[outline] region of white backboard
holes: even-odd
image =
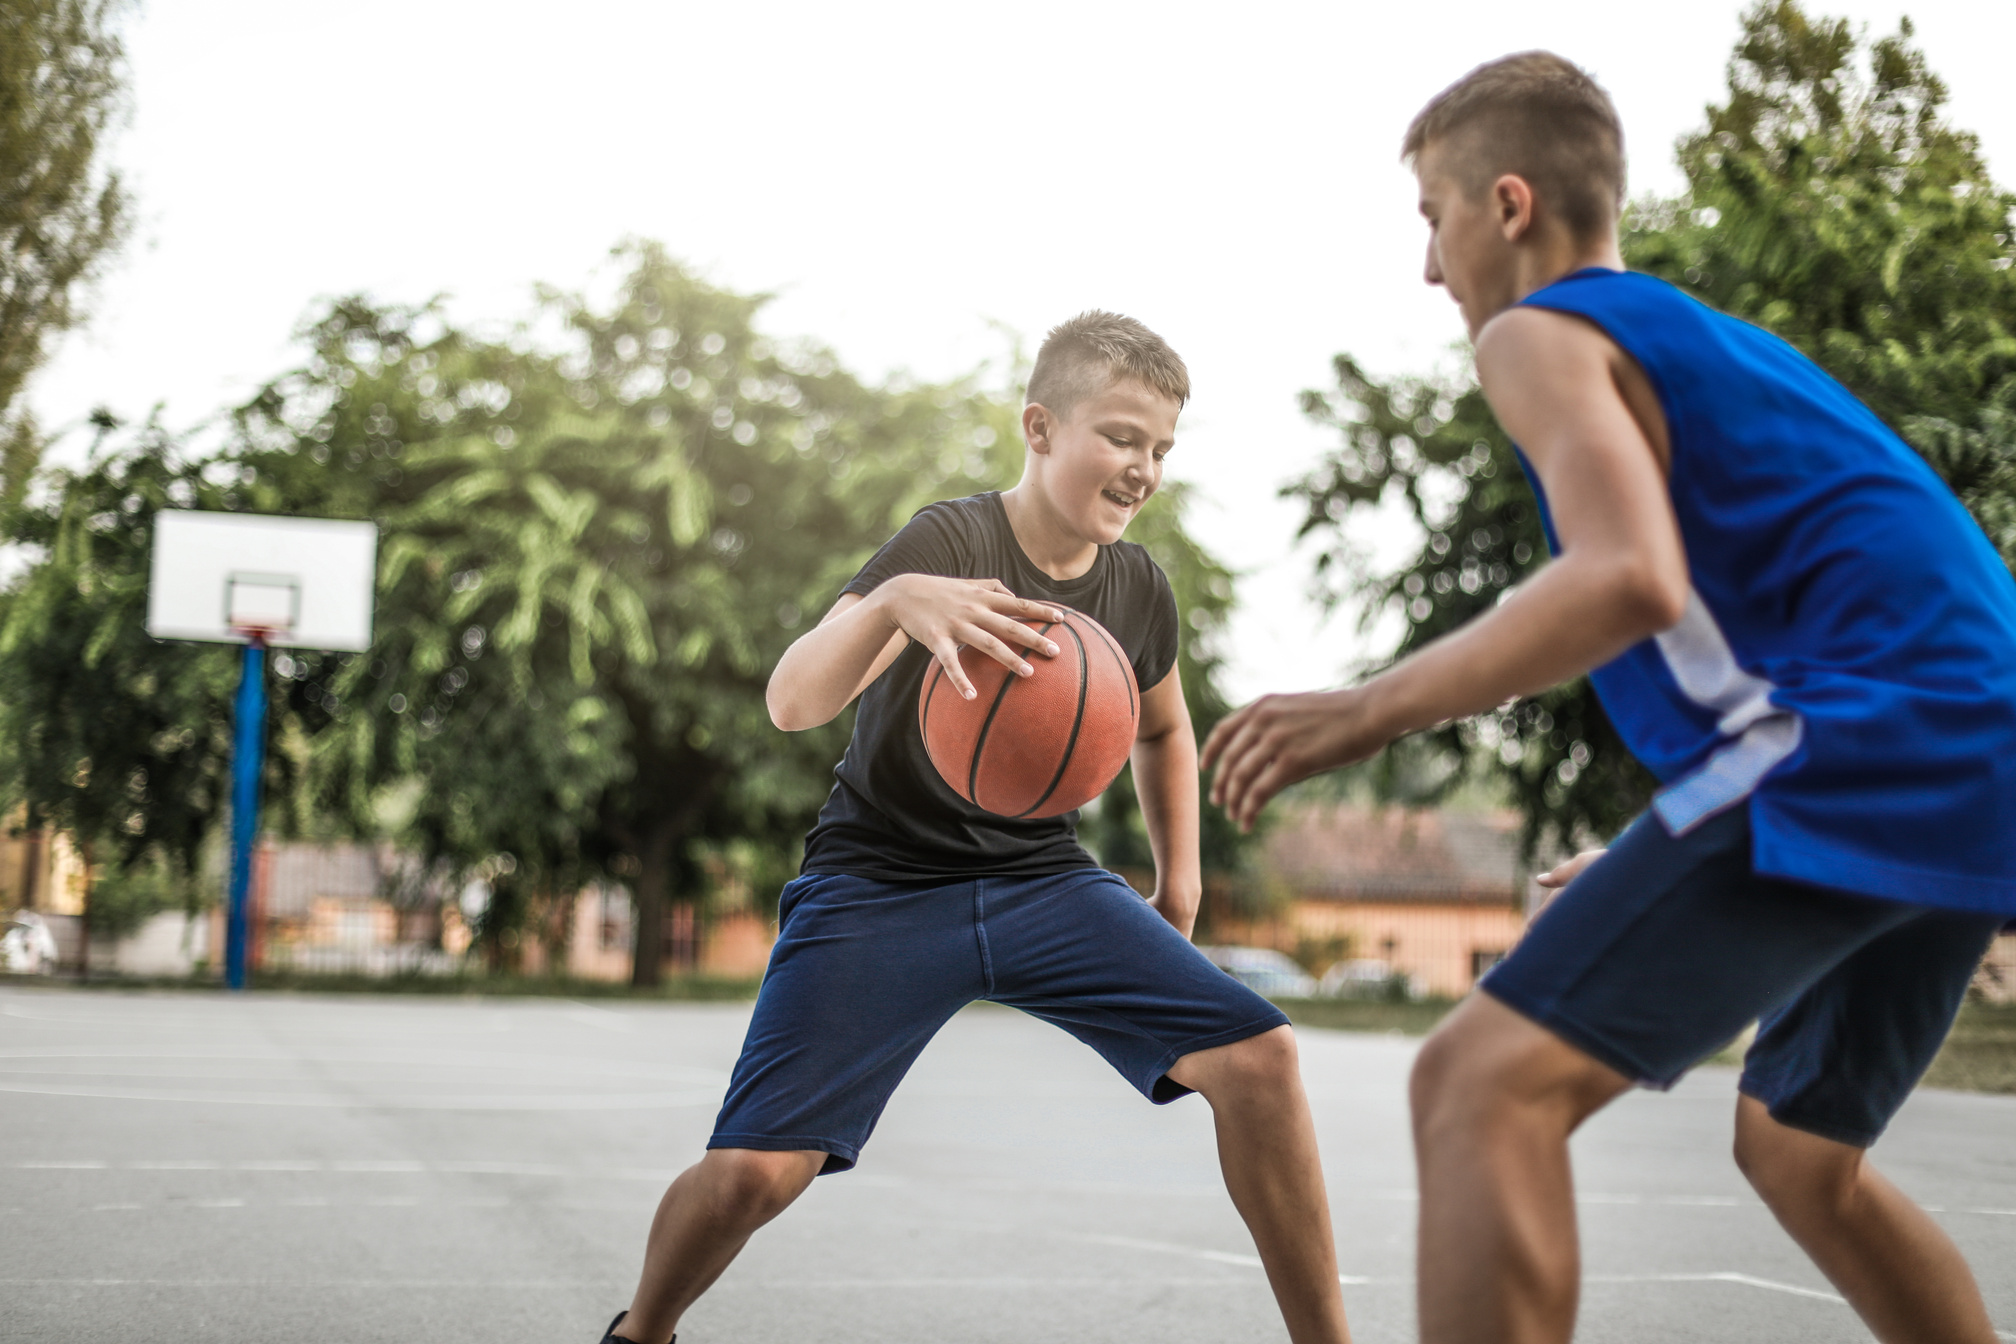
[[[155,519],[147,628],[154,638],[246,643],[257,629],[270,645],[359,652],[370,646],[375,586],[376,525],[364,522],[164,509]]]

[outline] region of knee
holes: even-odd
[[[1300,1079],[1298,1048],[1292,1027],[1283,1025],[1227,1047],[1229,1068],[1245,1082],[1262,1086]]]
[[[717,1217],[737,1222],[752,1220],[760,1223],[769,1221],[796,1199],[824,1163],[825,1153],[798,1151],[779,1152],[745,1149],[710,1149],[703,1162],[711,1205]]]
[[[1426,1040],[1417,1055],[1409,1079],[1410,1110],[1417,1144],[1427,1144],[1486,1128],[1537,1125],[1567,1134],[1625,1085],[1623,1080],[1545,1031],[1493,1005],[1476,1006],[1465,1004]]]
[[[1293,1029],[1284,1025],[1237,1042],[1193,1053],[1178,1061],[1168,1072],[1171,1077],[1214,1101],[1219,1097],[1245,1097],[1300,1086],[1299,1058]]]
[[[1419,1143],[1457,1123],[1462,1113],[1488,1106],[1488,1096],[1494,1080],[1489,1058],[1457,1023],[1450,1023],[1430,1035],[1417,1054],[1409,1075],[1409,1098],[1412,1126]]]
[[[1733,1149],[1736,1165],[1763,1201],[1776,1212],[1791,1209],[1838,1209],[1853,1197],[1860,1181],[1865,1155],[1864,1150],[1789,1127],[1772,1118],[1763,1104],[1747,1096],[1740,1098]]]

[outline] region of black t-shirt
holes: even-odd
[[[928,757],[918,723],[916,697],[933,660],[928,649],[912,640],[889,668],[862,692],[851,743],[835,771],[835,786],[806,842],[802,871],[902,880],[995,874],[1041,875],[1097,866],[1076,840],[1077,811],[1052,818],[1013,820],[987,812],[957,795],[945,784]],[[1167,578],[1142,546],[1124,541],[1102,547],[1086,574],[1064,582],[1051,578],[1030,561],[1015,538],[998,491],[926,506],[869,561],[842,592],[866,595],[891,577],[907,573],[997,579],[1019,597],[1057,602],[1088,614],[1111,632],[1128,655],[1141,689],[1153,689],[1172,671],[1178,653],[1178,612]]]

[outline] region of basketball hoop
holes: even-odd
[[[355,652],[369,648],[375,591],[376,527],[369,522],[169,510],[156,515],[147,629],[157,638],[281,646]]]
[[[232,573],[226,580],[225,622],[230,631],[251,644],[263,649],[283,640],[293,630],[299,615],[301,585],[291,575]]]
[[[247,907],[253,846],[256,842],[267,711],[264,663],[268,648],[276,645],[350,651],[369,649],[375,584],[376,526],[366,522],[169,510],[156,515],[147,629],[155,638],[234,643],[244,646],[234,717],[231,860],[225,982],[234,990],[245,987],[248,943]]]

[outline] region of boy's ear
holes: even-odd
[[[1533,228],[1536,203],[1533,189],[1527,180],[1516,174],[1503,174],[1491,186],[1491,205],[1503,237],[1509,242],[1518,242]]]
[[[1026,444],[1030,450],[1041,455],[1047,455],[1051,449],[1051,438],[1057,427],[1057,420],[1047,408],[1038,403],[1032,403],[1025,406],[1022,416],[1022,427]]]

